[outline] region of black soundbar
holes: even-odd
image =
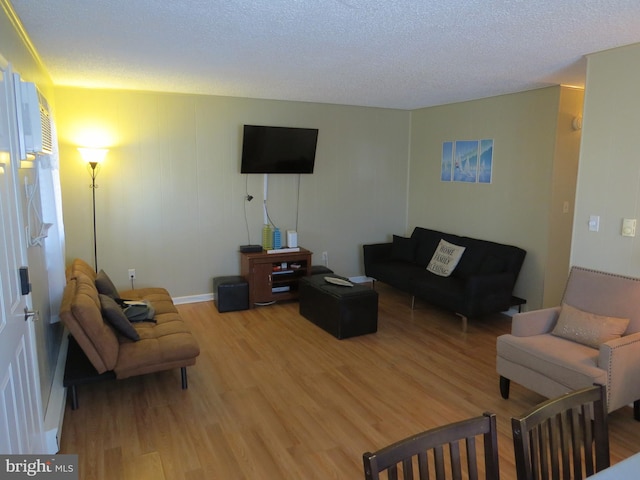
[[[240,252],[245,253],[253,253],[262,252],[263,249],[261,245],[241,245],[240,248]]]

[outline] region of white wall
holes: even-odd
[[[90,179],[76,147],[90,142],[86,138],[95,134],[104,135],[104,144],[110,149],[97,180],[98,263],[121,289],[128,286],[127,268],[136,268],[136,286],[164,285],[175,297],[211,293],[213,276],[239,274],[239,244],[261,243],[263,175],[240,175],[242,127],[244,123],[319,128],[315,172],[311,175],[269,175],[269,208],[271,219],[283,230],[298,227],[300,245],[314,251],[314,263],[321,263],[321,251],[329,252],[329,266],[343,275],[362,275],[361,244],[389,239],[391,234],[405,231],[410,112],[396,110],[206,96],[62,88],[56,88],[57,116],[61,153],[61,171],[68,260],[78,256],[93,263]],[[300,184],[299,212],[296,211],[298,180]],[[244,201],[247,192],[256,197],[250,202]],[[245,222],[245,207],[249,234]]]
[[[630,238],[621,236],[622,218],[640,218],[640,97],[638,90],[640,83],[640,43],[629,46],[590,55],[587,62],[587,80],[581,151],[578,180],[576,212],[573,235],[572,264],[640,277],[640,244],[638,237]],[[589,215],[600,215],[600,232],[589,232],[588,227]]]

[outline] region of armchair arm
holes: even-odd
[[[552,331],[557,321],[561,307],[560,306],[519,313],[515,314],[512,318],[512,335],[522,337],[544,334]]]
[[[598,366],[607,371],[608,383],[607,387],[608,403],[608,410],[612,411],[634,401],[640,399],[640,382],[637,381],[640,374],[640,333],[635,333],[601,344],[599,350]]]

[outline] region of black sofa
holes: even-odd
[[[466,330],[468,318],[508,310],[512,303],[512,292],[526,254],[525,250],[517,247],[488,241],[454,235],[416,226],[410,238],[393,235],[393,242],[363,245],[365,274],[410,294],[413,301],[416,297],[434,305],[454,312],[463,318],[463,329]],[[432,273],[426,269],[441,240],[466,248],[453,272],[447,277]]]

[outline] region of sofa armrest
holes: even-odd
[[[557,321],[561,307],[550,307],[552,308],[541,309],[527,312],[517,313],[512,318],[512,335],[522,337],[538,335],[551,332]]]
[[[381,261],[390,260],[392,252],[392,242],[386,243],[369,244],[363,245],[363,257],[365,269],[365,274],[367,266]]]
[[[640,399],[640,382],[635,381],[640,374],[640,333],[635,333],[601,344],[599,350],[598,366],[607,371],[608,384],[607,389],[609,411],[612,411],[636,400]]]

